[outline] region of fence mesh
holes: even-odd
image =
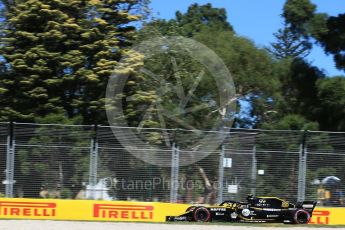
[[[345,133],[314,132],[309,132],[307,139],[307,180],[308,184],[306,192],[306,197],[309,199],[318,199],[320,204],[320,205],[331,206],[344,206],[345,176]]]
[[[46,198],[63,198],[70,199],[76,197],[79,192],[83,189],[83,185],[88,182],[91,130],[91,126],[73,126],[51,125],[23,124],[18,123],[14,125],[15,147],[16,156],[15,159],[15,170],[14,177],[16,181],[14,185],[14,189],[16,196],[23,197],[37,198],[41,197]]]
[[[6,153],[7,145],[8,129],[8,123],[0,123],[0,173],[0,181],[2,182],[0,186],[0,196],[4,195],[5,194],[5,190],[6,168]]]
[[[166,161],[163,163],[171,165],[171,147],[169,148],[160,141],[157,143],[151,143],[153,146],[160,147],[160,150],[149,148],[147,144],[140,140],[147,140],[158,134],[162,135],[162,130],[150,129],[144,129],[139,131],[133,128],[127,128],[100,126],[97,135],[99,154],[99,162],[97,168],[98,177],[102,179],[99,183],[97,187],[106,187],[108,194],[107,199],[124,200],[159,201],[168,201],[170,193],[168,184],[170,183],[170,168],[166,167],[161,167],[149,164],[129,153],[127,149],[121,144],[114,134],[127,138],[129,131],[137,133],[143,137],[135,143],[135,150],[131,149],[131,152],[141,157],[149,156],[155,154],[161,155],[161,161]]]
[[[233,129],[229,132],[216,132],[212,131],[155,129],[124,127],[28,124],[20,123],[0,123],[0,158],[1,182],[0,193],[10,197],[85,199],[153,201],[192,203],[216,203],[226,199],[243,200],[249,194],[260,196],[277,196],[293,202],[306,199],[319,201],[319,205],[344,206],[345,176],[344,170],[345,162],[345,133]],[[13,178],[12,184],[5,179]]]

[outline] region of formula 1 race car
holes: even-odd
[[[185,213],[179,216],[167,216],[165,221],[194,221],[205,222],[214,221],[233,222],[256,223],[274,223],[297,224],[307,224],[312,216],[312,213],[316,205],[316,202],[310,201],[299,202],[294,204],[276,197],[259,197],[247,196],[247,202],[225,201],[217,206],[192,206],[187,209]]]

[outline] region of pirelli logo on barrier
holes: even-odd
[[[34,202],[26,202],[6,201],[0,201],[0,217],[51,217],[55,217],[56,215],[56,203]]]
[[[309,222],[309,224],[323,224],[328,225],[330,222],[330,211],[324,210],[314,210],[313,213],[312,217]]]
[[[153,206],[141,205],[127,205],[107,204],[94,204],[93,209],[93,217],[95,218],[106,219],[121,220],[144,221],[148,221],[153,220],[154,216],[154,208]]]

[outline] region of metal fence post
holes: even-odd
[[[297,200],[299,201],[303,201],[305,200],[306,184],[306,180],[307,160],[307,145],[306,147],[307,132],[305,131],[303,132],[302,143],[300,144],[299,161],[298,180],[298,189]]]
[[[178,181],[179,169],[179,147],[174,143],[173,142],[172,151],[172,155],[171,174],[171,179],[170,198],[170,202],[172,203],[177,203],[179,185]]]
[[[254,197],[256,194],[256,183],[257,167],[256,150],[256,145],[254,144],[252,152],[252,165],[251,182],[251,193]]]
[[[9,130],[7,138],[7,142],[6,159],[6,168],[5,172],[6,174],[6,178],[4,182],[5,186],[5,196],[9,198],[13,198],[13,190],[14,184],[16,181],[14,179],[14,171],[15,151],[15,146],[14,127],[14,122],[10,122],[9,125]]]
[[[91,194],[89,198],[94,199],[95,195],[95,187],[97,184],[97,180],[98,152],[97,130],[98,126],[96,125],[94,125],[94,135],[92,139],[91,138],[90,153],[89,172],[89,183]]]
[[[223,200],[224,182],[224,164],[225,150],[225,146],[223,145],[221,145],[220,157],[219,162],[218,183],[218,188],[217,203],[219,203],[220,204]]]

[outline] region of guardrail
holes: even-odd
[[[0,198],[0,219],[25,219],[48,220],[67,220],[100,221],[143,222],[165,222],[166,216],[174,216],[179,215],[185,211],[190,205],[184,204],[179,204],[152,202],[137,202],[115,201],[81,200],[34,199],[8,198]],[[314,210],[312,219],[309,224],[336,225],[345,225],[345,208],[333,208],[321,207]]]
[[[164,222],[167,215],[178,215],[184,212],[189,205],[152,202],[137,202],[115,201],[82,200],[33,199],[9,198],[0,199],[0,219],[21,219],[56,220],[73,220],[96,221],[119,221],[142,222]]]

